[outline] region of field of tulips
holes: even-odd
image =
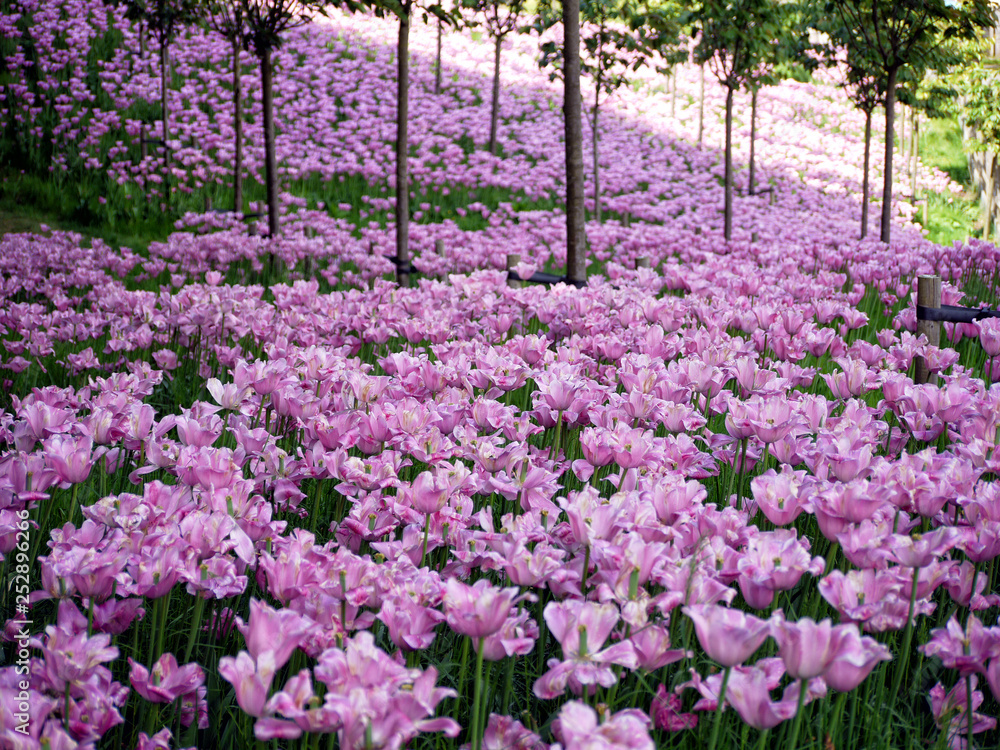
[[[997,306],[997,247],[977,240],[947,248],[924,241],[901,199],[895,243],[857,242],[861,119],[830,81],[785,84],[762,91],[758,177],[772,192],[749,196],[741,169],[733,243],[721,240],[720,89],[706,89],[705,148],[696,146],[698,70],[680,68],[676,102],[648,71],[609,104],[601,134],[606,223],[587,223],[595,274],[586,288],[507,285],[506,254],[520,254],[522,274],[563,264],[559,88],[536,68],[537,38],[516,38],[505,51],[500,157],[485,153],[491,45],[456,32],[445,34],[446,91],[433,95],[433,27],[415,26],[411,129],[416,283],[401,289],[390,277],[393,24],[338,14],[292,34],[277,59],[278,147],[286,184],[281,238],[253,236],[233,214],[197,212],[207,194],[225,205],[231,145],[225,42],[195,31],[174,46],[174,179],[188,212],[167,240],[136,251],[64,232],[0,236],[0,535],[4,659],[0,671],[0,748],[490,748],[995,748],[1000,669],[996,557],[1000,554],[1000,360],[1000,320],[944,326],[940,348],[915,335],[916,275],[941,275],[944,303]],[[137,33],[98,0],[11,0],[0,20],[5,55],[4,144],[17,143],[26,170],[49,167],[85,210],[112,221],[157,210],[157,155],[139,156],[140,111],[158,96],[154,55],[139,61]],[[247,76],[249,174],[262,169],[256,80]],[[952,190],[945,175],[922,170],[921,189]],[[936,384],[913,383],[917,355],[938,375]]]

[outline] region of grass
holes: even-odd
[[[925,225],[921,212],[916,219],[925,226],[928,239],[940,245],[950,245],[955,241],[964,241],[971,236],[981,236],[982,230],[978,201],[971,186],[967,157],[964,149],[960,125],[955,118],[927,119],[921,142],[920,158],[926,165],[943,171],[954,181],[963,186],[963,193],[956,195],[949,193],[928,193],[927,220]]]
[[[86,209],[77,201],[67,196],[77,192],[52,178],[28,174],[14,174],[9,170],[0,171],[0,235],[22,232],[42,232],[42,224],[51,229],[78,233],[89,239],[98,238],[115,247],[125,246],[135,250],[144,250],[151,242],[164,240],[173,229],[173,216],[162,214],[110,223],[100,214]]]
[[[924,163],[947,173],[952,180],[964,186],[970,184],[970,177],[967,158],[964,150],[960,125],[955,118],[937,118],[926,121],[921,140],[922,152],[919,156]]]

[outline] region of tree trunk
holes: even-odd
[[[675,117],[677,94],[677,75],[676,66],[672,66],[671,71],[671,119]]]
[[[435,72],[435,94],[439,95],[441,91],[442,70],[441,66],[442,52],[442,20],[438,17],[437,24],[436,59]]]
[[[234,197],[234,212],[238,215],[243,214],[243,192],[242,171],[243,149],[242,143],[243,135],[243,119],[241,87],[240,48],[238,36],[233,37],[233,92],[234,114],[234,170],[233,175]]]
[[[865,133],[862,202],[861,225],[860,239],[865,239],[868,232],[869,209],[870,197],[870,181],[869,177],[872,117],[873,111],[870,109],[866,111]]]
[[[698,131],[698,143],[701,147],[703,140],[704,125],[705,91],[705,72],[704,63],[700,67],[699,100]]]
[[[397,277],[401,286],[409,286],[409,274],[403,272],[409,263],[408,242],[409,218],[408,163],[408,100],[409,58],[408,47],[411,3],[407,2],[402,5],[402,12],[399,16],[399,23],[397,53],[397,113],[396,162],[396,195],[395,210],[396,232],[396,257],[399,270]]]
[[[994,203],[996,157],[991,155],[987,152],[988,157],[985,173],[985,196],[986,200],[984,224],[983,239],[988,240],[990,236]]]
[[[144,66],[145,62],[146,49],[145,38],[145,29],[143,24],[139,23],[138,28],[139,54],[140,66]],[[144,163],[148,155],[148,150],[146,132],[146,125],[144,121],[140,126],[140,163]]]
[[[598,134],[599,106],[599,78],[598,81],[598,87],[595,91],[595,100],[593,116],[592,138],[593,160],[594,188],[594,205],[595,217],[598,223],[603,223],[601,204],[600,184],[599,173],[599,138]]]
[[[915,206],[918,198],[917,191],[918,187],[919,155],[919,117],[914,113],[911,124],[911,145],[910,149],[911,161],[911,200]]]
[[[900,130],[899,149],[901,157],[904,158],[904,163],[908,169],[907,150],[907,137],[906,133],[907,117],[907,109],[905,104],[901,105]]]
[[[894,146],[895,91],[898,68],[891,68],[888,73],[885,101],[885,156],[880,231],[880,242],[889,243],[891,239],[892,196],[892,181]]]
[[[499,112],[500,82],[500,72],[502,36],[496,36],[495,41],[494,66],[494,72],[492,90],[491,113],[490,125],[489,148],[490,153],[495,156],[497,153],[497,135]]]
[[[571,282],[585,283],[587,276],[585,223],[584,218],[584,189],[582,147],[582,117],[580,45],[580,0],[563,0],[564,44],[564,124],[566,180],[567,249],[566,253],[567,275]]]
[[[265,172],[266,194],[269,236],[273,239],[277,237],[279,229],[278,222],[277,171],[273,114],[273,84],[272,51],[265,47],[260,52],[263,120],[265,151]]]
[[[163,167],[162,177],[163,201],[168,210],[170,205],[170,157],[168,144],[169,130],[169,117],[167,92],[168,86],[167,80],[169,55],[167,38],[165,34],[160,39],[161,85],[162,129]]]
[[[755,147],[756,133],[757,103],[758,89],[753,87],[751,97],[751,129],[750,142],[749,165],[749,175],[748,194],[753,195],[755,191]]]
[[[732,234],[733,188],[732,149],[732,129],[734,89],[730,85],[727,89],[725,124],[725,177],[724,200],[724,237],[727,242],[731,240]]]

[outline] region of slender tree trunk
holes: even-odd
[[[563,0],[564,44],[564,124],[566,180],[567,250],[566,254],[567,276],[571,282],[585,283],[587,278],[586,241],[584,214],[584,189],[582,147],[582,105],[580,81],[581,74],[580,51],[580,0]]]
[[[139,54],[140,64],[145,65],[146,48],[145,37],[145,27],[141,22],[138,27],[139,49]],[[148,155],[148,149],[146,133],[146,125],[144,121],[140,127],[140,158],[143,163]]]
[[[595,217],[598,223],[603,223],[601,204],[600,182],[599,175],[599,137],[598,133],[599,117],[599,107],[600,75],[595,90],[594,109],[593,113],[592,136],[593,162],[594,186],[594,205]]]
[[[490,125],[489,148],[491,154],[497,155],[497,136],[499,112],[500,82],[500,71],[502,36],[497,36],[495,40],[494,63],[494,72],[492,90],[491,113]]]
[[[870,166],[871,137],[872,119],[872,109],[866,110],[864,157],[862,202],[861,225],[860,239],[866,239],[868,231],[870,192],[870,180],[869,176]]]
[[[234,170],[233,175],[234,197],[234,212],[239,215],[243,213],[243,189],[242,172],[243,148],[242,144],[243,136],[243,107],[241,89],[240,47],[238,37],[234,35],[233,42],[233,92],[234,114]]]
[[[436,59],[435,74],[435,94],[438,95],[441,93],[442,69],[442,38],[443,32],[442,28],[443,24],[439,17],[437,23]]]
[[[911,200],[915,206],[918,198],[917,192],[918,186],[919,160],[919,117],[914,113],[911,124],[911,145],[910,149],[911,161]]]
[[[676,66],[672,66],[671,71],[671,118],[675,117],[676,104],[677,98],[677,73]]]
[[[889,243],[891,239],[892,196],[892,186],[894,143],[895,90],[898,70],[892,67],[888,74],[885,103],[885,156],[880,231],[880,242]]]
[[[749,177],[748,194],[753,195],[755,191],[755,151],[756,129],[758,88],[753,87],[751,97],[751,128],[750,143],[749,166]]]
[[[902,104],[901,107],[899,148],[900,154],[904,159],[904,165],[908,168],[908,162],[906,159],[907,153],[907,136],[906,132],[907,118],[907,109],[905,104]]]
[[[279,229],[277,187],[277,172],[274,123],[273,116],[273,82],[272,51],[265,47],[260,51],[263,121],[265,149],[265,174],[267,209],[269,235],[272,239],[278,236]]]
[[[724,237],[727,242],[731,240],[732,234],[733,190],[732,145],[732,129],[734,88],[727,86],[725,125],[725,177],[724,200]]]
[[[987,152],[988,158],[985,173],[985,211],[983,237],[984,241],[990,239],[994,199],[996,164],[996,157]]]
[[[168,144],[169,131],[168,88],[167,76],[169,55],[167,39],[165,33],[161,38],[160,44],[161,80],[162,132],[163,154],[162,183],[164,204],[169,210],[170,202],[170,156]]]
[[[396,231],[396,258],[401,270],[406,268],[409,262],[408,241],[409,220],[408,159],[408,101],[409,61],[408,44],[409,38],[411,2],[405,2],[399,18],[397,53],[397,117],[396,158],[396,198],[395,209]],[[409,286],[409,274],[400,272],[397,277],[401,286]]]
[[[705,72],[704,63],[700,67],[699,100],[698,131],[698,143],[700,147],[703,141],[704,123],[705,95]]]

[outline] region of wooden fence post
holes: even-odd
[[[940,277],[931,275],[922,275],[918,277],[917,305],[928,308],[941,308],[941,282]],[[917,320],[917,335],[924,334],[927,338],[929,344],[935,346],[940,345],[940,323],[936,321]],[[937,383],[937,376],[930,374],[926,361],[923,357],[918,356],[915,361],[915,384]]]
[[[204,195],[204,213],[208,213],[212,211],[213,205],[212,199],[210,195]]]
[[[520,254],[507,254],[506,261],[506,265],[508,272],[514,271],[516,267],[520,262]],[[521,288],[525,285],[523,281],[518,281],[508,280],[508,285],[513,288]]]

